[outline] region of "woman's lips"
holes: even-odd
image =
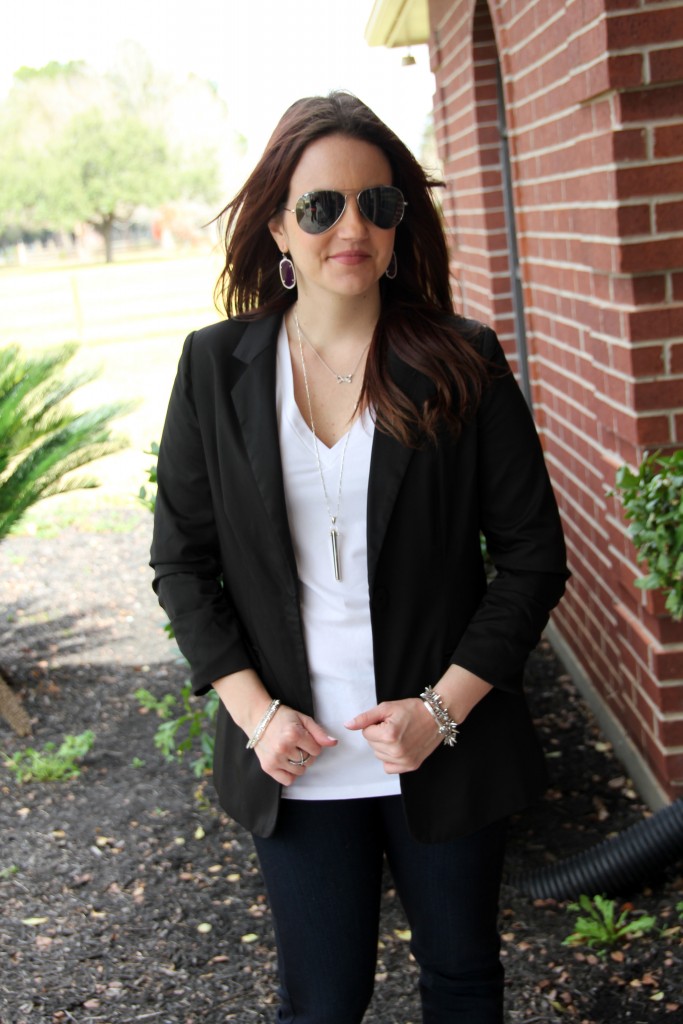
[[[369,258],[369,254],[368,253],[353,250],[355,251],[344,251],[333,254],[330,258],[344,265],[352,266],[360,264]]]

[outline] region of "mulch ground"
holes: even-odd
[[[158,696],[179,691],[186,674],[164,632],[146,567],[151,517],[135,510],[91,521],[96,530],[63,529],[54,539],[13,536],[0,545],[0,667],[30,714],[34,736],[20,740],[0,721],[0,749],[7,755],[92,728],[96,738],[79,778],[64,782],[19,784],[1,760],[2,844],[0,851],[0,1021],[4,1024],[81,1024],[273,1022],[276,979],[272,932],[250,837],[218,809],[208,779],[196,780],[187,762],[165,761],[152,742],[159,720],[141,710],[134,691],[144,685]],[[562,945],[576,921],[564,902],[535,901],[507,883],[502,890],[501,914],[509,1022],[683,1022],[683,918],[676,907],[683,899],[681,864],[617,900],[657,917],[657,930],[603,953]],[[513,821],[507,858],[510,877],[586,849],[648,814],[571,681],[545,642],[530,659],[529,694],[548,756],[552,782],[544,802]],[[406,923],[388,877],[384,894],[376,990],[366,1024],[417,1024],[420,1017]]]

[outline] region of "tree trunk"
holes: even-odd
[[[103,224],[102,229],[105,245],[105,259],[108,264],[113,262],[113,229],[114,221],[113,217],[107,219]]]
[[[2,676],[0,676],[0,717],[4,718],[16,734],[21,737],[29,736],[31,732],[31,726],[29,717],[16,695]]]
[[[113,263],[113,230],[115,219],[114,214],[104,216],[100,221],[91,221],[89,222],[102,237],[104,241],[105,249],[105,257],[106,263]]]

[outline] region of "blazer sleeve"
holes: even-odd
[[[254,666],[243,641],[239,620],[223,585],[220,547],[214,514],[210,476],[197,410],[192,377],[193,333],[185,341],[171,395],[160,445],[157,472],[158,485],[150,563],[155,571],[153,587],[171,622],[180,650],[190,663],[193,691],[199,694],[207,692],[216,678]]]
[[[538,642],[552,610],[562,596],[568,576],[565,545],[560,518],[537,432],[528,406],[512,374],[494,332],[487,328],[481,341],[482,353],[492,367],[492,376],[477,413],[477,481],[480,527],[496,572],[450,659],[451,663],[461,665],[501,689],[519,692],[525,661]]]

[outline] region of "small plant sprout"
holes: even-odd
[[[80,774],[79,764],[93,746],[95,735],[90,729],[78,735],[67,735],[59,747],[53,742],[46,743],[42,751],[30,747],[16,753],[11,757],[3,754],[5,767],[13,773],[18,782],[43,782],[64,780],[74,778]]]
[[[599,894],[593,897],[584,894],[579,897],[579,902],[568,904],[568,909],[579,914],[575,923],[575,931],[564,940],[564,944],[570,946],[586,945],[602,954],[621,941],[647,933],[655,927],[656,920],[653,916],[643,915],[632,920],[627,920],[632,912],[631,906],[625,906],[618,915],[615,901]]]

